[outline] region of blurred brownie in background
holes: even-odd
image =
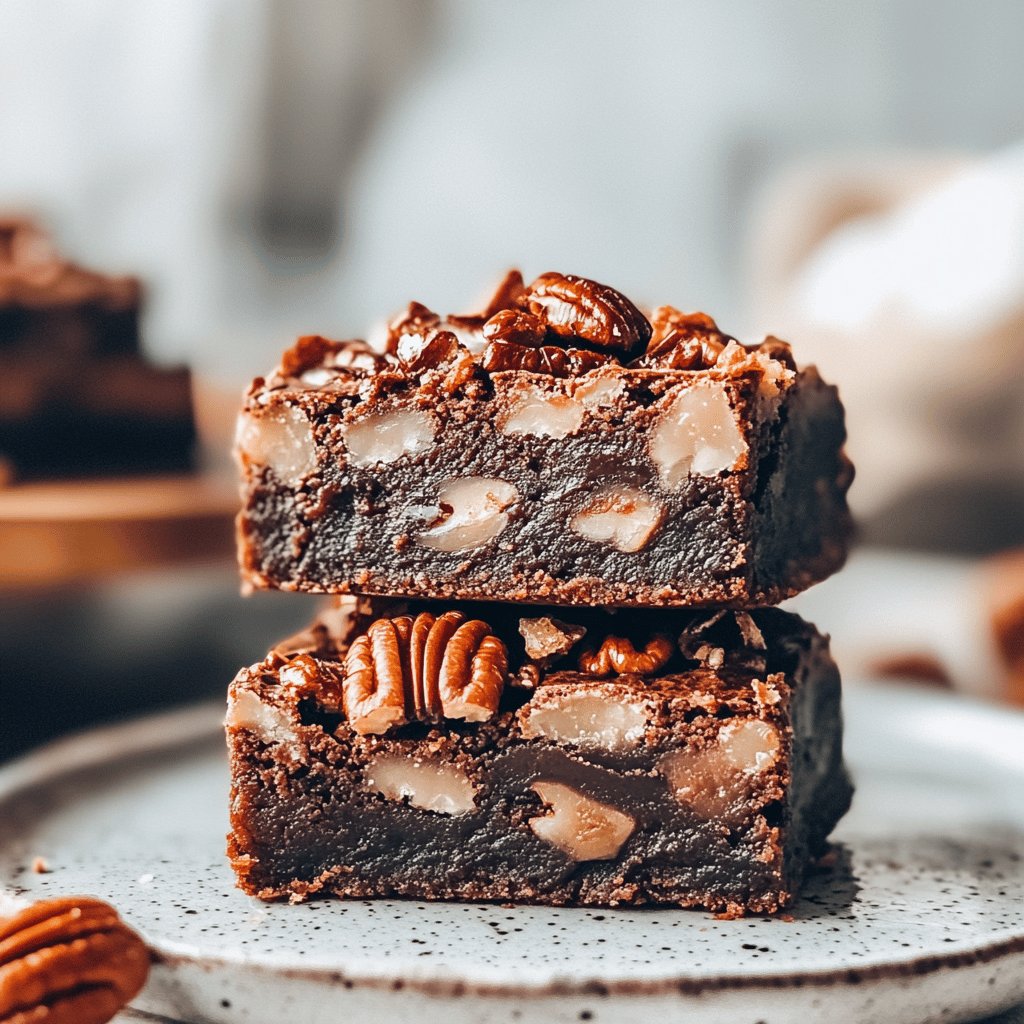
[[[22,218],[0,218],[0,467],[0,480],[185,470],[192,466],[195,439],[190,374],[186,367],[161,368],[150,365],[139,350],[140,283],[136,278],[108,276],[85,269],[61,257],[47,234],[35,222]]]

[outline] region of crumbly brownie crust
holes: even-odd
[[[242,889],[261,898],[412,896],[423,899],[502,900],[548,904],[701,906],[720,913],[772,912],[792,902],[805,870],[850,802],[851,787],[842,765],[839,678],[824,638],[796,616],[770,609],[752,613],[610,612],[593,609],[527,609],[493,605],[459,606],[460,623],[487,622],[473,634],[473,681],[487,680],[501,646],[507,678],[483,721],[449,719],[447,702],[431,713],[412,692],[398,693],[395,725],[380,729],[354,694],[368,664],[379,694],[388,682],[387,639],[405,636],[392,667],[401,681],[416,663],[416,623],[440,621],[451,605],[346,601],[331,617],[239,674],[230,688],[227,727],[232,773],[230,856]]]
[[[648,320],[614,289],[563,275],[545,275],[528,288],[511,274],[484,314],[444,319],[415,304],[391,326],[387,354],[377,354],[363,343],[301,338],[270,379],[256,379],[246,398],[237,433],[245,503],[238,522],[240,565],[249,586],[320,592],[566,604],[748,607],[776,603],[836,571],[845,559],[850,527],[845,495],[853,473],[843,454],[843,412],[834,388],[822,382],[814,368],[797,369],[786,345],[774,338],[748,348],[722,334],[709,318],[661,307]]]

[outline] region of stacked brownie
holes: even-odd
[[[230,689],[227,725],[232,771],[230,857],[243,890],[264,898],[404,896],[587,905],[672,904],[731,914],[774,911],[789,903],[852,796],[841,753],[840,682],[825,639],[809,623],[770,606],[835,572],[845,559],[850,529],[845,495],[852,476],[838,394],[776,338],[748,347],[722,333],[711,318],[662,305],[646,316],[618,291],[590,280],[549,272],[529,285],[511,271],[481,314],[443,317],[416,303],[390,324],[383,352],[361,342],[301,337],[269,378],[257,378],[247,395],[237,431],[245,503],[238,522],[241,567],[247,585],[341,595],[316,624],[237,676]]]
[[[140,284],[136,278],[110,276],[90,271],[61,257],[40,227],[27,219],[0,218],[0,478],[64,477],[108,473],[181,470],[191,466],[195,438],[189,370],[153,367],[142,355],[139,344]]]

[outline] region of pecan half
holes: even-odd
[[[537,373],[542,373],[561,378],[579,376],[596,367],[609,364],[613,360],[608,356],[586,350],[543,345],[536,347],[496,340],[489,343],[484,350],[481,359],[482,367],[489,372],[499,372],[509,370],[521,370]]]
[[[612,674],[651,674],[667,664],[674,650],[672,639],[663,634],[655,634],[639,652],[628,639],[608,635],[596,651],[585,652],[580,655],[578,663],[580,672],[590,675],[605,676]]]
[[[713,367],[730,339],[718,327],[715,321],[708,315],[700,312],[685,313],[671,306],[664,305],[656,308],[651,314],[652,335],[640,363],[645,366],[662,369],[699,370]]]
[[[508,671],[507,648],[492,632],[488,624],[480,620],[465,621],[463,614],[451,610],[437,617],[426,611],[414,617],[378,618],[349,648],[345,662],[344,709],[352,729],[361,735],[382,733],[413,720],[435,721],[441,718],[484,721],[497,711]]]
[[[123,923],[114,907],[93,898],[76,897],[47,900],[36,903],[0,924],[0,1020],[14,1024],[39,1020],[54,1024],[101,1024],[109,1020],[141,990],[150,968],[149,954],[141,938]]]
[[[449,314],[447,322],[461,328],[472,330],[480,330],[486,322],[500,312],[517,306],[521,303],[525,290],[522,274],[518,269],[510,269],[498,285],[492,297],[480,313],[463,315]]]
[[[523,301],[529,311],[544,319],[549,330],[560,337],[580,339],[599,349],[616,354],[627,355],[647,342],[651,335],[651,325],[631,301],[613,288],[585,278],[550,272],[537,278],[526,291]]]
[[[508,670],[507,650],[503,642],[491,633],[490,625],[480,620],[472,620],[460,626],[446,646],[439,676],[438,684],[444,717],[475,722],[487,720],[496,712]]]
[[[406,616],[395,619],[377,619],[367,631],[352,642],[346,655],[343,689],[343,710],[353,730],[361,735],[382,733],[407,722],[406,680],[408,673],[403,663],[407,658],[410,618]]]

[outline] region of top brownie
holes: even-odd
[[[416,303],[390,324],[384,353],[362,342],[301,337],[269,378],[256,378],[246,397],[237,436],[245,502],[239,518],[239,554],[244,579],[252,586],[318,592],[566,604],[748,607],[775,603],[832,574],[845,560],[850,529],[846,495],[853,471],[843,452],[843,412],[835,388],[824,383],[813,367],[797,368],[788,345],[774,338],[749,347],[721,332],[711,318],[662,305],[647,316],[612,288],[576,276],[547,273],[529,285],[512,270],[481,314],[443,317]]]

